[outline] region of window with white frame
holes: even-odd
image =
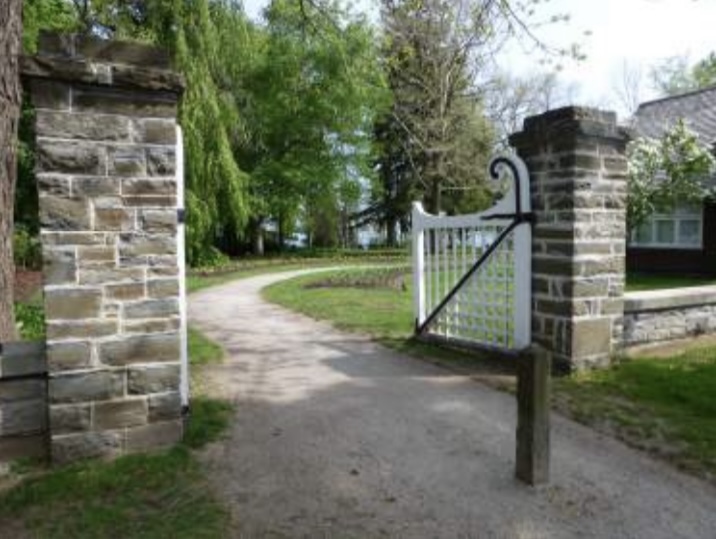
[[[631,232],[630,245],[636,247],[659,247],[677,249],[698,249],[702,248],[703,224],[702,207],[689,206],[676,208],[674,212],[669,214],[654,214],[641,225]]]

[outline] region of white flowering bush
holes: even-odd
[[[685,122],[680,120],[659,139],[640,137],[631,142],[627,148],[628,168],[628,190],[627,223],[630,230],[640,226],[651,214],[670,212],[679,204],[699,203],[703,198],[713,195],[712,177],[716,169],[716,160],[709,149],[701,143],[696,133],[689,129]]]

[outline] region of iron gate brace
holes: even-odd
[[[486,249],[475,263],[425,319],[421,325],[416,318],[416,335],[423,335],[429,326],[463,286],[491,256],[508,236],[513,231],[519,226],[523,224],[533,225],[535,221],[535,216],[533,212],[522,212],[520,177],[519,172],[511,161],[503,157],[492,160],[489,171],[492,179],[499,179],[498,167],[503,164],[509,168],[515,184],[515,214],[495,214],[483,217],[484,220],[505,219],[512,219],[511,223],[501,232],[496,240]]]

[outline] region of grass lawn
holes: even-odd
[[[370,265],[379,265],[410,264],[409,255],[391,251],[384,256],[367,256],[363,258],[355,256],[348,257],[292,258],[274,258],[251,260],[244,262],[235,263],[229,266],[203,270],[199,269],[190,271],[186,279],[187,290],[189,293],[235,280],[264,274],[320,267]]]
[[[716,347],[702,347],[692,349],[668,358],[654,358],[644,357],[623,362],[607,370],[596,371],[554,381],[555,406],[581,421],[594,426],[600,430],[613,433],[631,444],[664,457],[684,468],[716,479],[716,363]]]
[[[671,358],[641,358],[623,362],[610,369],[555,379],[553,386],[554,407],[579,421],[616,436],[630,444],[657,454],[693,472],[711,477],[716,473],[716,350],[712,347],[692,350]],[[413,322],[409,279],[406,288],[354,286],[361,278],[348,278],[345,271],[341,273],[345,286],[319,286],[329,278],[326,274],[308,276],[278,283],[264,290],[264,296],[271,301],[318,319],[331,321],[340,328],[369,334],[384,343],[489,381],[495,382],[494,372],[503,375],[511,369],[502,362],[502,370],[482,354],[451,351],[436,346],[416,343],[411,339]],[[497,386],[510,390],[514,382],[500,375]],[[362,270],[362,281],[369,281],[370,270]]]
[[[716,279],[712,279],[701,277],[677,276],[646,274],[627,274],[626,279],[626,291],[639,291],[661,289],[687,287],[697,286],[716,285]]]
[[[13,538],[34,537],[65,539],[142,538],[212,539],[226,537],[229,521],[228,513],[213,495],[193,450],[220,438],[234,411],[229,403],[194,394],[191,404],[191,414],[183,442],[170,450],[151,454],[125,456],[112,462],[88,461],[57,470],[46,471],[31,466],[24,470],[26,477],[21,483],[0,495],[0,536]],[[195,366],[221,360],[222,349],[193,329],[190,335],[191,362]]]

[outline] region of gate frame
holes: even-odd
[[[506,170],[512,181],[512,185],[505,195],[490,208],[482,212],[456,216],[432,215],[425,212],[420,202],[414,202],[412,214],[415,333],[418,337],[445,340],[466,346],[493,349],[509,353],[519,352],[528,348],[531,344],[531,293],[532,225],[535,219],[531,211],[530,182],[526,164],[515,153],[495,156],[488,166],[490,177],[498,181]],[[427,329],[465,284],[491,257],[505,239],[513,232],[514,295],[513,326],[513,348],[505,349],[469,340],[427,335]],[[504,220],[507,226],[486,249],[430,313],[426,315],[425,258],[425,230],[442,226],[462,227],[473,226],[491,220]]]

